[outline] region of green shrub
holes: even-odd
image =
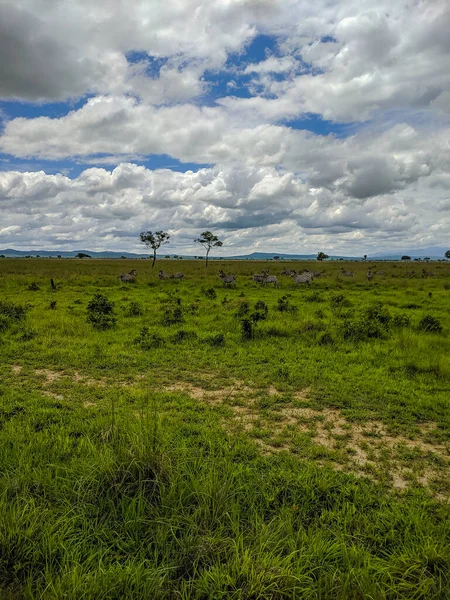
[[[443,328],[439,320],[431,315],[427,313],[420,321],[418,325],[418,329],[422,331],[428,332],[439,333],[441,332]]]
[[[147,327],[143,327],[138,335],[135,339],[133,343],[139,346],[144,350],[148,350],[162,347],[165,343],[164,338],[157,334],[151,333]]]
[[[215,334],[217,335],[207,337],[205,340],[206,343],[213,347],[224,347],[225,345],[225,338],[224,334],[220,333],[221,334]]]
[[[24,319],[26,315],[27,309],[26,307],[16,304],[12,302],[4,301],[0,300],[0,314],[7,318],[11,321],[20,321]]]
[[[250,317],[253,322],[256,323],[262,320],[266,320],[267,318],[269,309],[266,303],[260,300],[255,303],[254,310],[251,314]]]
[[[141,316],[144,312],[143,308],[141,304],[141,303],[135,301],[131,301],[129,305],[124,309],[124,312],[125,316],[130,317],[136,317]]]
[[[287,296],[282,296],[282,297],[278,299],[277,308],[278,312],[287,312],[292,313],[294,314],[298,312],[298,308],[295,306],[291,305],[291,304]]]
[[[322,295],[317,291],[315,291],[305,296],[304,299],[305,302],[312,302],[310,303],[317,302],[322,302],[323,300]]]
[[[402,314],[398,314],[393,317],[392,322],[393,327],[399,328],[406,327],[410,326],[411,322],[410,318],[408,315]]]
[[[184,322],[183,311],[180,305],[173,307],[167,307],[163,314],[162,321],[161,321],[164,326],[170,326],[176,324],[180,324]]]
[[[35,282],[33,282],[27,287],[28,291],[39,291],[40,289],[39,285]]]
[[[215,289],[212,287],[208,288],[202,288],[201,293],[207,298],[213,300],[217,298],[217,294]]]
[[[350,301],[342,294],[335,294],[330,297],[330,305],[333,312],[336,316],[340,316],[343,308],[351,306]]]
[[[241,330],[242,338],[244,341],[249,340],[254,338],[254,324],[251,319],[247,318],[241,320]]]
[[[183,330],[179,330],[173,337],[172,339],[173,343],[177,344],[182,343],[185,341],[189,341],[190,340],[192,341],[198,338],[198,337],[197,333],[193,331]]]
[[[117,320],[114,314],[114,303],[110,301],[107,297],[101,294],[95,294],[87,306],[87,313],[88,311],[87,322],[90,323],[95,329],[104,330],[114,327]]]

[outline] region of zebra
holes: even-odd
[[[180,272],[177,272],[177,273],[170,275],[170,279],[181,280],[179,281],[183,280],[184,276],[184,274]]]
[[[380,276],[385,276],[386,274],[386,272],[384,271],[375,271],[374,274]]]
[[[274,287],[278,287],[278,285],[277,276],[270,276],[268,272],[269,271],[263,271],[263,286],[267,286],[266,285],[271,283],[274,284]]]
[[[352,277],[354,276],[354,272],[352,271],[345,271],[345,269],[343,268],[341,268],[341,274],[347,277]]]
[[[283,268],[283,272],[282,270],[281,275],[290,276],[296,275],[298,273],[294,270],[288,270],[285,268]]]
[[[296,284],[298,285],[302,283],[306,283],[308,287],[310,286],[310,282],[312,281],[314,277],[312,273],[308,272],[303,272],[305,273],[293,275],[291,276]]]
[[[224,287],[228,284],[235,287],[236,285],[236,276],[234,275],[226,275],[222,270],[219,271],[219,276],[222,281]]]
[[[137,271],[134,269],[129,272],[130,273],[119,275],[119,279],[123,282],[130,282],[135,280],[137,275]]]
[[[430,277],[434,276],[434,272],[428,271],[422,268],[422,277]]]
[[[265,278],[265,276],[262,272],[261,274],[254,274],[253,277],[253,281],[257,283],[263,283]]]
[[[368,282],[371,281],[372,277],[373,277],[372,272],[370,269],[367,272],[367,280]]]
[[[168,273],[162,270],[160,270],[158,274],[159,279],[162,280],[168,279],[169,277]]]

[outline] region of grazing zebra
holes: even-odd
[[[183,280],[184,276],[184,274],[180,272],[173,274],[170,277],[170,279],[181,280],[179,281]]]
[[[159,279],[162,280],[168,279],[169,277],[168,273],[162,270],[160,270],[158,274]]]
[[[292,275],[294,282],[298,285],[302,283],[306,283],[308,287],[310,286],[310,282],[312,281],[314,277],[312,273],[309,272],[305,272],[300,274]]]
[[[283,268],[283,272],[282,270],[281,275],[290,276],[296,275],[298,273],[294,270],[288,270],[285,268]]]
[[[320,277],[324,276],[325,274],[325,270],[320,271],[322,272],[312,271],[313,276],[317,278]]]
[[[352,271],[345,271],[345,269],[343,268],[341,268],[341,274],[347,277],[352,277],[354,276],[354,272]]]
[[[374,273],[375,275],[384,276],[386,275],[386,272],[384,271],[375,271]]]
[[[257,283],[263,283],[265,278],[265,275],[263,274],[254,274],[253,277],[253,281]]]
[[[137,275],[137,271],[134,269],[129,272],[130,273],[120,275],[119,278],[122,282],[129,282],[134,281]]]
[[[268,272],[269,271],[263,271],[263,277],[264,275],[263,282],[263,286],[267,286],[266,285],[271,283],[274,284],[274,287],[278,287],[277,276],[270,276]]]
[[[236,276],[234,275],[227,275],[221,270],[219,271],[219,276],[222,281],[224,287],[227,285],[236,286]]]

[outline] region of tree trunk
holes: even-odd
[[[208,248],[206,252],[206,267],[208,266],[209,254],[210,248]]]
[[[152,268],[154,267],[156,259],[156,250],[154,250],[153,257]]]

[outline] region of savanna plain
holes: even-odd
[[[157,261],[154,270],[149,260],[0,259],[0,596],[1,600],[162,599],[448,600],[450,593],[450,263],[274,262],[211,261],[207,269],[202,261]],[[280,274],[283,268],[320,271],[309,287]],[[265,268],[278,277],[278,288],[254,282],[251,276]],[[218,268],[236,275],[236,286],[223,287]],[[184,273],[184,280],[158,279],[159,270]],[[136,281],[122,283],[119,274],[137,269]]]

